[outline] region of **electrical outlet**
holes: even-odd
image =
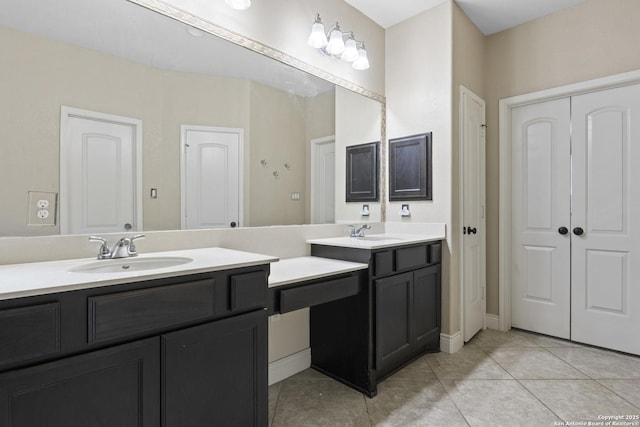
[[[51,192],[45,192],[29,191],[28,218],[28,225],[33,226],[56,226],[57,199],[57,193]]]

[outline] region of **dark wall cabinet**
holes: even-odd
[[[361,292],[355,296],[312,308],[310,315],[312,362],[313,367],[371,396],[376,395],[378,383],[417,357],[426,352],[439,351],[441,307],[441,273],[440,268],[441,242],[426,243],[373,250],[313,245],[311,251],[312,255],[358,262],[369,263],[368,273],[363,279],[366,284]]]
[[[15,348],[0,353],[0,427],[52,427],[202,426],[207,425],[264,426],[268,423],[267,374],[267,290],[268,265],[119,285],[4,301],[0,301],[0,332],[0,348]],[[15,346],[10,340],[15,337],[4,328],[23,324],[19,345]]]

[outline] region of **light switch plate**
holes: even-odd
[[[49,192],[29,191],[28,218],[28,226],[56,226],[57,201],[57,193]]]

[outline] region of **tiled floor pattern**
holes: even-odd
[[[478,334],[461,350],[455,354],[437,353],[424,356],[380,384],[376,398],[370,399],[347,387],[312,370],[307,370],[270,387],[270,425],[274,427],[343,426],[538,426],[583,425],[600,421],[607,426],[604,416],[621,415],[640,416],[640,358],[593,348],[521,331],[502,332],[487,330]],[[640,420],[622,420],[617,425],[640,426]]]

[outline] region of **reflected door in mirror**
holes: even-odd
[[[242,224],[240,216],[240,203],[242,196],[239,178],[242,174],[241,148],[243,139],[243,129],[182,125],[181,130],[183,160],[182,185],[182,229],[235,227]]]
[[[138,216],[140,198],[137,172],[140,160],[136,154],[139,142],[138,133],[141,132],[141,122],[133,119],[108,115],[100,113],[63,107],[61,125],[61,149],[60,168],[61,172],[60,223],[62,232],[75,234],[98,233],[138,230],[141,226]]]

